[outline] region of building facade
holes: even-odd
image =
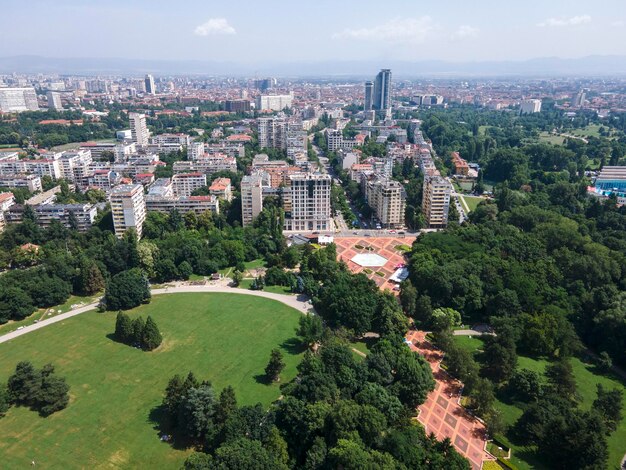
[[[424,178],[423,191],[422,211],[426,219],[427,226],[430,228],[443,228],[447,226],[451,192],[451,185],[446,179],[440,176],[432,176]]]
[[[34,88],[30,87],[28,88],[0,88],[0,112],[13,112],[34,111],[38,111],[39,109],[36,92]]]
[[[149,142],[149,133],[146,122],[146,118],[145,114],[129,112],[129,117],[131,129],[132,140],[139,146],[147,146]]]
[[[261,172],[257,172],[242,177],[241,186],[241,199],[242,221],[242,226],[247,226],[251,225],[254,219],[259,215],[263,208],[263,178]]]
[[[288,187],[284,189],[283,200],[285,215],[285,230],[294,231],[313,231],[330,230],[332,226],[330,198],[331,186],[331,176],[327,174],[300,173],[289,176],[290,183]]]
[[[138,238],[142,236],[142,231],[146,216],[146,205],[142,186],[138,184],[131,184],[127,185],[121,185],[116,187],[111,191],[110,200],[114,225],[115,234],[120,239],[127,230],[133,228],[136,230]]]

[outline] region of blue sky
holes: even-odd
[[[213,1],[209,0],[102,0],[1,0],[0,56],[31,54],[53,57],[113,57],[128,58],[221,60],[245,63],[262,61],[283,62],[306,60],[373,60],[387,58],[397,60],[440,59],[458,61],[522,59],[553,56],[568,58],[596,54],[626,54],[626,0],[598,0],[594,2],[575,0],[440,0],[436,1],[404,0],[314,0],[310,1],[248,0]]]

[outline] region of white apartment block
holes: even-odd
[[[326,134],[327,146],[329,151],[335,151],[341,149],[351,149],[355,147],[358,143],[353,139],[344,139],[342,131],[338,130],[331,129],[327,129]]]
[[[252,224],[253,220],[259,215],[263,208],[263,177],[261,172],[256,172],[250,175],[247,175],[242,178],[241,185],[242,224],[244,227]]]
[[[541,111],[542,101],[538,99],[528,99],[530,100],[525,100],[520,103],[520,114],[528,114],[537,113]]]
[[[204,173],[208,175],[222,171],[227,171],[236,172],[237,168],[236,159],[223,154],[206,154],[206,155],[192,162],[188,161],[179,161],[174,163],[173,168],[174,174],[196,172]]]
[[[451,191],[451,184],[444,178],[440,176],[425,177],[423,188],[423,192],[422,211],[426,219],[427,224],[429,228],[443,228],[447,226]]]
[[[149,142],[149,133],[146,122],[146,118],[145,114],[135,113],[131,112],[129,115],[132,139],[139,147],[147,146]]]
[[[289,160],[296,161],[296,155],[306,154],[306,155],[308,151],[308,137],[306,131],[300,130],[289,129],[287,133],[286,144],[287,156]]]
[[[58,110],[62,110],[63,108],[62,102],[61,99],[61,94],[57,92],[53,91],[48,91],[46,95],[47,97],[48,105],[48,109]]]
[[[34,88],[0,88],[0,112],[12,112],[35,111],[39,110],[36,93]]]
[[[168,213],[175,209],[182,214],[193,212],[199,215],[207,211],[219,214],[219,202],[218,198],[212,195],[204,196],[173,196],[167,197],[150,194],[146,196],[146,210]]]
[[[90,173],[90,166],[92,162],[91,152],[88,150],[79,150],[74,152],[65,152],[58,161],[59,163],[62,178],[77,184],[83,185],[85,184]]]
[[[406,192],[403,186],[400,182],[382,177],[364,181],[365,191],[365,196],[369,205],[384,228],[402,228],[405,224]]]
[[[182,133],[166,133],[153,136],[149,138],[149,144],[159,145],[174,144],[180,145],[188,147],[190,143],[190,139],[189,135]]]
[[[113,218],[115,234],[120,239],[127,230],[133,228],[136,230],[138,238],[141,238],[143,225],[146,217],[146,205],[142,185],[138,184],[132,184],[128,185],[121,185],[114,188],[111,193],[110,200]]]
[[[16,160],[0,160],[0,176],[12,176],[22,174],[32,174],[41,177],[48,176],[54,179],[59,179],[61,176],[59,161],[55,159],[38,159],[32,160],[28,159]]]
[[[260,148],[273,148],[286,149],[286,143],[288,125],[286,119],[279,117],[266,117],[257,119],[258,129],[258,142]]]
[[[100,169],[95,171],[87,177],[87,185],[107,192],[114,186],[119,182],[120,178],[119,174],[109,169]]]
[[[55,221],[57,221],[67,228],[71,229],[75,228],[80,232],[85,232],[92,226],[97,214],[97,209],[95,205],[89,204],[38,204],[32,206],[36,216],[37,225],[42,228],[48,228]],[[19,223],[23,221],[24,205],[15,205],[5,214],[6,223]],[[76,227],[72,227],[72,215],[76,223]]]
[[[0,176],[0,187],[11,188],[27,188],[30,192],[41,191],[43,190],[42,182],[40,177],[35,175],[14,175],[10,176]]]
[[[285,230],[294,231],[309,231],[330,230],[332,226],[330,197],[331,189],[331,176],[327,174],[300,173],[289,176],[290,184],[285,190],[283,196],[285,215]]]
[[[209,193],[219,199],[222,199],[227,201],[231,201],[233,196],[232,193],[231,178],[225,178],[221,177],[214,180],[209,188]]]
[[[1,213],[8,210],[11,206],[15,204],[15,198],[12,192],[0,192],[0,213]]]
[[[197,172],[198,173],[182,173],[173,175],[172,180],[172,187],[175,196],[191,196],[192,192],[207,185],[206,174]]]
[[[187,148],[188,160],[193,161],[197,160],[199,158],[204,155],[205,151],[205,146],[204,142],[191,142]]]
[[[293,99],[293,94],[291,93],[287,95],[260,95],[256,97],[255,104],[256,110],[269,110],[280,111],[287,107],[292,107]]]

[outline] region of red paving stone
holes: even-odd
[[[429,394],[426,401],[418,407],[418,421],[424,426],[427,433],[433,433],[440,440],[449,438],[458,452],[467,458],[474,470],[479,470],[485,460],[496,460],[493,456],[485,450],[486,442],[486,430],[485,425],[469,414],[459,403],[462,390],[462,383],[450,376],[439,367],[443,354],[425,339],[425,331],[410,330],[406,337],[410,344],[411,349],[423,355],[429,363],[436,381],[435,390]]]
[[[457,451],[469,460],[473,470],[480,470],[484,461],[497,459],[486,451],[486,429],[484,424],[469,414],[459,403],[463,384],[449,375],[439,367],[444,354],[425,339],[426,333],[422,331],[410,330],[406,337],[412,350],[421,354],[430,364],[435,380],[435,389],[429,394],[425,403],[419,406],[417,419],[424,427],[427,433],[432,433],[440,440],[449,438]],[[367,268],[373,271],[366,276],[375,281],[379,288],[391,290],[395,285],[388,280],[395,271],[395,265],[406,263],[403,252],[394,248],[399,245],[412,245],[416,237],[352,237],[348,238],[335,238],[338,259],[346,263],[349,269],[356,274],[366,269],[350,260],[358,253],[375,253],[387,259],[385,265],[379,268]],[[378,272],[383,273],[385,277],[375,274]],[[366,248],[371,246],[372,250]]]

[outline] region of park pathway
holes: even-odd
[[[303,313],[308,313],[313,312],[313,308],[306,296],[302,295],[292,295],[272,293],[263,291],[248,290],[216,285],[189,285],[177,284],[170,287],[156,288],[151,290],[152,295],[172,294],[183,293],[224,293],[256,296],[270,299],[278,301]],[[15,338],[81,314],[96,309],[99,304],[96,302],[81,307],[25,327],[21,329],[10,332],[0,336],[0,344]]]

